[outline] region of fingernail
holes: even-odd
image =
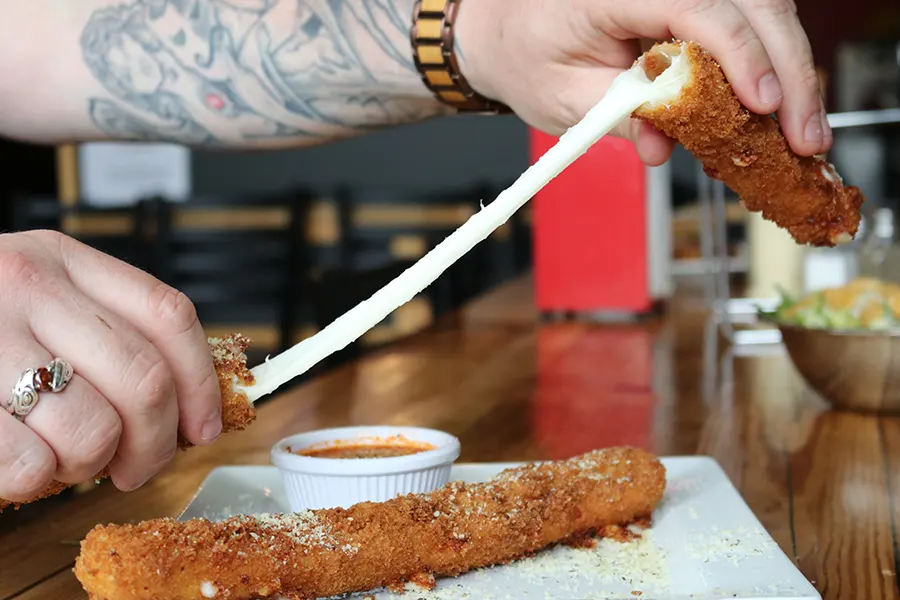
[[[809,118],[805,128],[804,135],[805,141],[811,144],[821,144],[823,139],[823,130],[821,113],[816,113]]]
[[[823,137],[825,142],[828,144],[833,135],[832,130],[828,122],[827,114],[824,110],[821,114],[821,121],[823,132]]]
[[[203,426],[201,430],[201,435],[204,441],[211,442],[217,439],[221,433],[222,429],[222,423],[220,414],[216,413],[213,417],[208,420]]]
[[[758,91],[760,100],[763,104],[770,105],[777,103],[783,97],[783,92],[777,77],[774,73],[768,73],[760,79],[758,86]]]
[[[629,135],[632,143],[636,144],[638,140],[641,126],[641,122],[635,119],[630,121],[629,130]]]
[[[124,492],[129,492],[137,490],[143,486],[149,481],[150,477],[149,477],[144,480],[136,484],[127,486],[123,486],[119,489]]]

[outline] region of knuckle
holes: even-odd
[[[58,230],[42,229],[41,229],[24,232],[25,235],[40,242],[42,246],[54,245],[58,246],[73,238],[71,238]]]
[[[751,52],[762,49],[754,31],[748,27],[741,24],[735,24],[726,29],[725,34],[732,44],[732,52],[736,54],[742,54],[746,52]]]
[[[821,81],[812,62],[808,61],[804,61],[799,67],[795,81],[796,89],[799,89],[811,96],[818,96]]]
[[[148,464],[147,476],[153,477],[166,467],[172,460],[177,452],[178,448],[174,436],[170,443],[168,443],[161,447],[158,452],[153,455],[155,457]]]
[[[33,447],[22,452],[9,467],[10,483],[7,495],[13,496],[17,500],[29,500],[35,497],[51,483],[56,470],[56,462],[51,452],[39,447]]]
[[[43,274],[37,263],[25,252],[15,250],[0,253],[0,280],[10,285],[21,286],[36,286],[41,284],[43,279]]]
[[[713,7],[716,3],[716,0],[672,0],[672,9],[677,14],[692,16],[706,11]]]
[[[142,486],[166,467],[171,461],[178,450],[174,435],[161,444],[159,436],[155,438],[153,446],[143,446],[139,454],[134,455],[126,461],[118,461],[110,466],[110,473],[116,486],[125,491],[132,491]]]
[[[155,472],[157,472],[170,463],[177,453],[178,447],[174,439],[173,439],[171,443],[167,445],[154,466]]]
[[[70,467],[77,475],[81,479],[92,476],[101,470],[108,462],[118,445],[123,429],[122,421],[112,410],[113,415],[103,418],[103,422],[96,424],[92,429],[91,434],[84,437],[79,450],[78,456]]]
[[[741,4],[748,9],[752,10],[765,12],[777,17],[795,15],[797,14],[797,7],[794,0],[742,0]]]
[[[58,231],[52,230],[39,230],[27,232],[40,248],[53,251],[62,263],[65,268],[70,268],[73,259],[81,252],[87,251],[91,253],[97,253],[98,251],[82,242],[70,236]]]
[[[154,348],[148,344],[145,348],[137,353],[134,357],[129,371],[135,374],[134,380],[137,382],[134,388],[137,395],[137,400],[147,412],[156,412],[164,410],[169,402],[174,401],[174,382],[172,372],[162,355]]]
[[[198,322],[198,316],[195,306],[185,294],[162,282],[158,282],[151,292],[149,297],[150,309],[155,318],[176,335],[189,330]]]
[[[198,404],[201,404],[201,400],[208,398],[210,405],[215,404],[221,407],[221,393],[218,372],[210,365],[196,389],[198,393]]]

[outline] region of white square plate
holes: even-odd
[[[461,599],[524,600],[665,600],[783,599],[822,600],[819,594],[765,531],[717,463],[706,457],[663,458],[668,480],[664,498],[654,514],[652,529],[638,542],[621,543],[603,539],[595,549],[555,548],[509,565],[474,571],[455,578],[439,579],[433,592],[411,590],[402,594],[380,591],[374,595],[377,600]],[[236,466],[213,469],[180,519],[203,517],[216,520],[236,514],[288,511],[278,471],[274,467]],[[486,481],[513,463],[456,464],[452,478],[469,482]]]

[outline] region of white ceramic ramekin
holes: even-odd
[[[322,508],[347,507],[363,501],[379,502],[410,493],[427,493],[444,485],[449,481],[452,465],[460,453],[460,440],[449,434],[433,429],[399,426],[361,426],[317,430],[287,437],[275,444],[271,451],[271,461],[279,469],[292,512]],[[401,436],[412,442],[423,442],[435,448],[411,454],[386,458],[355,458],[343,459],[303,456],[294,452],[331,442],[352,442],[396,437]]]

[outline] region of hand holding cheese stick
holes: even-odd
[[[255,420],[255,410],[246,395],[236,389],[237,385],[253,385],[253,376],[247,369],[245,352],[251,341],[237,333],[223,339],[210,337],[208,344],[215,370],[216,379],[221,395],[221,409],[222,431],[226,433],[242,430]],[[53,480],[35,493],[17,501],[0,498],[0,511],[10,506],[17,508],[22,504],[33,502],[59,493],[70,487],[69,483]],[[194,445],[182,435],[178,435],[177,448],[184,450]],[[110,476],[110,467],[105,467],[94,475],[95,481]]]
[[[575,123],[601,98],[617,76],[630,67],[640,53],[639,41],[679,39],[700,44],[719,62],[740,103],[756,114],[777,113],[790,148],[803,157],[827,151],[832,142],[809,41],[801,25],[794,0],[578,0],[554,6],[538,0],[494,0],[490,2],[463,2],[458,23],[458,42],[464,53],[463,71],[477,91],[505,103],[532,126],[558,136]],[[672,152],[673,141],[638,119],[624,121],[613,133],[634,141],[643,160],[654,165],[663,163]]]
[[[30,232],[0,235],[0,498],[17,502],[33,499],[53,481],[71,484],[85,481],[107,467],[114,483],[124,491],[137,488],[169,462],[181,440],[198,446],[214,442],[222,429],[222,399],[207,341],[192,304],[185,296],[142,271],[56,232]]]

